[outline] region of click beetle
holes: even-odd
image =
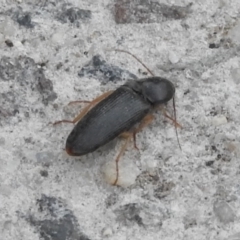
[[[81,156],[92,152],[119,136],[123,136],[125,138],[125,142],[121,149],[121,150],[116,159],[116,166],[117,176],[114,185],[116,185],[118,180],[118,162],[121,156],[124,152],[131,138],[133,138],[135,144],[135,136],[140,131],[154,119],[152,114],[153,110],[173,99],[174,101],[175,88],[172,82],[164,78],[154,77],[155,76],[137,80],[129,80],[123,85],[119,87],[114,91],[107,92],[93,100],[73,121],[65,120],[59,121],[54,124],[65,122],[77,123],[66,140],[66,152],[72,156]],[[169,118],[175,122],[175,127],[179,124],[165,113],[165,116]]]

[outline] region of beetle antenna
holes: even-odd
[[[155,76],[151,70],[138,58],[133,54],[128,51],[124,50],[116,49],[113,49],[109,51],[113,51],[122,52],[129,54],[130,55],[138,61],[152,76]]]
[[[176,120],[177,118],[176,114],[175,99],[175,93],[173,97],[173,103],[174,115],[175,125],[174,123],[175,129],[175,130],[177,138],[178,143],[180,150],[182,150],[179,139],[177,128],[177,124]]]

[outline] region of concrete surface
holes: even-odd
[[[140,239],[184,239],[205,240],[216,239],[240,240],[240,187],[239,183],[240,169],[240,102],[239,98],[240,80],[240,21],[240,1],[204,0],[193,2],[187,0],[129,1],[117,1],[61,0],[57,1],[1,0],[0,7],[0,215],[0,240],[56,240],[111,239],[115,240]],[[62,124],[54,127],[48,123],[63,119],[72,119],[82,108],[84,104],[66,105],[71,101],[81,99],[91,100],[105,91],[117,88],[129,78],[145,78],[146,70],[136,60],[127,54],[107,51],[112,48],[125,49],[136,55],[157,75],[171,80],[176,87],[177,120],[183,127],[179,132],[182,151],[179,149],[173,125],[157,112],[156,121],[136,136],[139,152],[130,145],[120,164],[120,175],[126,187],[111,186],[104,178],[108,164],[113,164],[122,142],[117,140],[91,154],[73,159],[64,152],[65,140],[72,128],[72,124]],[[167,108],[172,112],[171,101]]]

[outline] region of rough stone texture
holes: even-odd
[[[78,222],[72,211],[68,209],[64,206],[64,202],[60,199],[58,199],[44,195],[39,199],[37,199],[37,206],[38,210],[36,214],[32,212],[27,216],[25,217],[28,222],[33,226],[34,226],[39,233],[40,238],[47,240],[89,240],[89,238],[80,231]]]
[[[24,12],[21,7],[19,8],[13,12],[12,17],[14,21],[15,21],[21,26],[28,28],[32,28],[34,27],[34,23],[33,25],[31,18],[32,20],[31,13],[29,12]]]
[[[239,21],[240,1],[203,0],[199,1],[131,1],[130,8],[126,10],[130,1],[117,1],[61,0],[57,1],[35,0],[1,0],[0,5],[0,220],[0,239],[36,240],[70,239],[100,239],[107,238],[112,240],[139,239],[190,239],[199,240],[220,239],[239,239],[240,209],[240,187],[239,183],[240,165],[240,113],[239,108],[240,58]],[[72,100],[91,100],[106,91],[111,90],[124,83],[124,78],[142,78],[149,75],[144,67],[128,54],[108,51],[116,48],[126,50],[134,54],[157,75],[171,80],[176,87],[176,98],[177,120],[184,128],[178,130],[182,151],[179,149],[173,124],[163,117],[160,111],[155,114],[155,121],[136,136],[138,151],[130,144],[122,159],[125,169],[134,167],[134,171],[124,172],[130,175],[139,172],[134,184],[125,189],[111,186],[105,182],[103,174],[105,163],[114,162],[122,143],[119,139],[89,155],[75,158],[68,156],[64,151],[66,138],[72,128],[72,124],[61,124],[54,127],[48,123],[63,119],[72,119],[83,108],[84,104],[66,105]],[[121,24],[115,23],[116,3],[127,13],[118,16]],[[172,114],[172,103],[168,103],[168,112]],[[92,64],[95,58],[99,64]],[[60,204],[57,209],[54,202]]]
[[[186,18],[189,13],[190,15],[190,8],[192,4],[183,7],[174,5],[169,5],[150,0],[151,1],[139,0],[115,0],[114,10],[113,12],[115,19],[116,24],[137,23],[153,23],[157,22],[158,23],[169,20],[177,20]]]
[[[53,85],[50,79],[46,78],[44,71],[38,64],[36,64],[32,58],[24,56],[20,56],[15,58],[3,56],[0,60],[0,81],[3,85],[6,81],[9,87],[6,91],[2,90],[0,94],[1,98],[0,99],[1,106],[0,111],[1,113],[0,120],[7,120],[8,118],[17,114],[21,114],[25,115],[25,118],[29,116],[29,112],[33,112],[40,111],[42,107],[37,107],[28,103],[26,96],[29,91],[33,92],[36,97],[35,102],[38,102],[40,99],[44,106],[55,100],[57,96],[53,89]]]
[[[120,80],[137,79],[137,76],[133,74],[126,70],[124,70],[118,67],[111,64],[108,64],[101,56],[97,55],[93,56],[92,60],[83,67],[78,74],[80,78],[81,77],[85,76],[89,77],[93,77],[105,84],[110,81],[115,82]]]
[[[137,224],[138,226],[154,228],[157,227],[161,228],[162,224],[162,221],[168,218],[168,214],[167,209],[165,209],[158,203],[154,204],[154,203],[143,204],[137,203],[130,203],[119,207],[119,208],[114,211],[115,212],[117,217],[116,220],[125,225],[130,227],[134,224]]]
[[[214,212],[217,217],[219,221],[225,224],[227,224],[234,221],[235,215],[235,214],[232,208],[225,202],[221,202],[219,203],[215,203],[214,206]]]
[[[62,8],[61,12],[57,15],[57,19],[64,23],[70,22],[71,23],[76,23],[76,21],[78,25],[79,22],[77,21],[82,20],[83,21],[91,18],[91,11],[77,8],[76,7],[72,7],[68,8],[68,7],[64,5]]]

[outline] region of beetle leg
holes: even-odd
[[[127,139],[125,138],[132,137],[133,138],[134,144],[134,148],[138,150],[139,152],[139,149],[136,144],[136,138],[134,132],[128,131],[122,133],[118,136],[122,138],[123,138]]]
[[[182,128],[182,127],[176,120],[176,110],[175,113],[175,119],[174,119],[168,115],[166,109],[162,106],[160,106],[160,110],[163,112],[165,117],[169,119],[174,123],[175,127],[176,135],[178,143],[180,149],[181,151],[181,147],[178,135],[177,128],[177,127]],[[174,103],[175,104],[173,100],[173,104],[175,107]]]
[[[135,129],[131,132],[129,131],[121,133],[120,136],[121,137],[125,138],[132,137],[134,142],[134,148],[138,150],[139,152],[139,148],[137,147],[136,140],[136,134],[139,132],[153,121],[154,117],[153,115],[149,114],[146,116],[145,116],[136,129]]]
[[[182,126],[174,119],[170,116],[168,115],[166,110],[163,106],[159,106],[160,110],[163,112],[164,116],[172,121],[176,127],[182,128]]]
[[[138,148],[136,144],[136,134],[138,133],[144,128],[148,125],[154,120],[154,116],[150,114],[149,114],[145,116],[138,126],[134,131],[133,133],[134,143],[135,148],[139,149]]]
[[[120,158],[123,154],[126,149],[129,142],[132,136],[132,134],[129,134],[128,138],[127,136],[125,142],[120,151],[115,161],[116,161],[116,179],[113,184],[114,185],[116,185],[118,181],[119,175],[119,168],[118,163],[120,159]]]
[[[91,101],[85,100],[78,100],[76,101],[72,101],[67,104],[70,105],[78,103],[89,103],[90,105]]]
[[[182,126],[175,120],[166,113],[166,111],[164,111],[164,116],[172,121],[176,127],[182,128]]]
[[[113,91],[109,91],[99,96],[90,102],[90,104],[83,109],[80,114],[76,116],[73,120],[64,120],[58,121],[52,124],[55,125],[62,123],[72,123],[74,124],[80,120],[88,111],[98,103],[110,95]],[[70,102],[71,105],[71,103],[80,102],[88,102],[86,101],[76,101],[74,102]]]
[[[127,131],[122,133],[118,136],[122,138],[126,138],[130,137],[131,134],[132,136],[132,132]]]
[[[154,120],[154,116],[151,114],[147,114],[149,115],[146,115],[140,123],[138,127],[134,130],[134,134],[138,133],[139,132],[148,125]]]
[[[122,132],[124,133],[120,134],[120,137],[122,137],[126,139],[124,145],[122,147],[120,152],[117,157],[115,161],[116,161],[116,179],[113,184],[114,185],[116,185],[119,177],[119,168],[118,163],[120,159],[120,158],[123,154],[126,149],[129,142],[132,137],[133,137],[134,141],[134,146],[137,150],[139,148],[136,145],[136,134],[141,131],[141,130],[152,122],[154,118],[154,116],[150,114],[144,117],[144,118],[136,129],[132,132]]]

